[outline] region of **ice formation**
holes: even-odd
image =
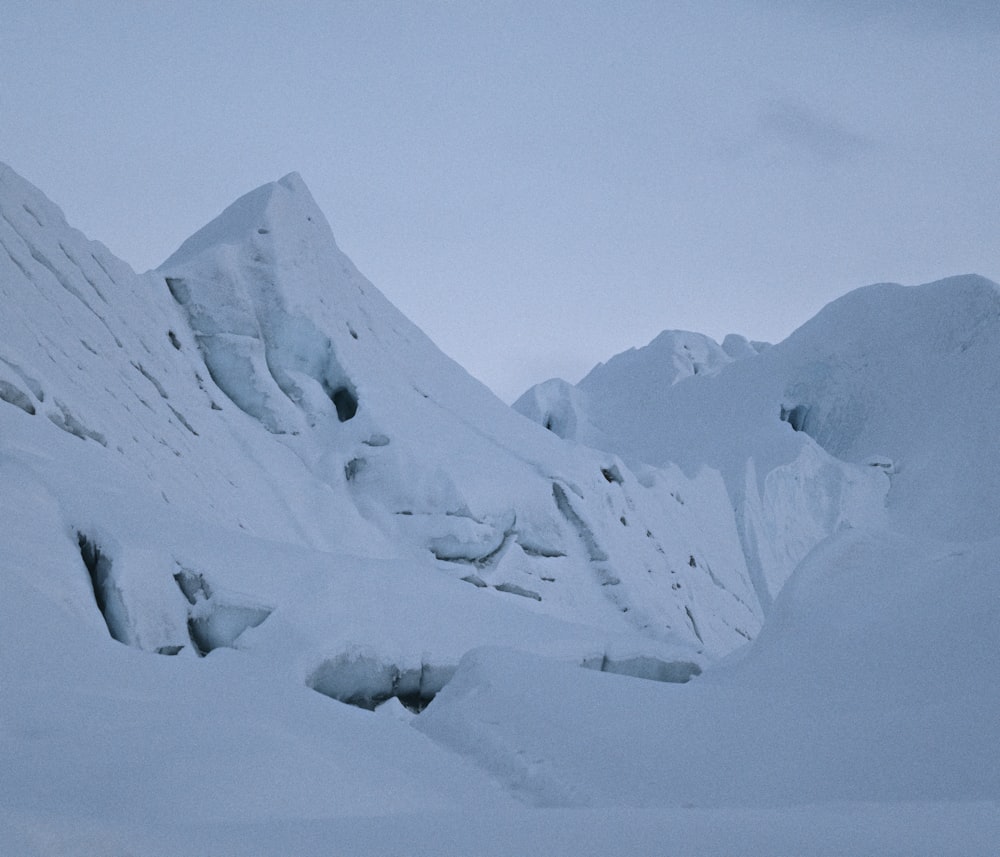
[[[0,851],[11,853],[235,854],[251,835],[264,853],[328,853],[331,840],[392,854],[422,837],[435,853],[587,852],[615,837],[618,853],[645,853],[666,834],[695,836],[687,804],[712,808],[702,833],[731,852],[747,807],[781,832],[779,854],[803,824],[839,829],[851,854],[887,840],[943,854],[927,817],[963,826],[959,854],[990,841],[1000,790],[989,749],[996,745],[995,618],[1000,456],[993,437],[1000,414],[994,371],[1000,357],[1000,296],[994,283],[968,276],[916,288],[876,285],[848,294],[778,345],[670,331],[597,367],[577,386],[554,379],[528,392],[512,411],[437,349],[343,255],[301,178],[293,174],[244,196],[183,244],[158,270],[140,275],[67,224],[58,208],[6,166],[0,166],[0,574]],[[841,829],[825,814],[832,801],[868,801]],[[524,805],[575,807],[576,816],[534,815]],[[897,824],[916,800],[934,807]]]

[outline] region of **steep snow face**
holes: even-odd
[[[677,468],[631,470],[616,456],[570,445],[506,408],[412,326],[344,258],[301,180],[293,176],[249,194],[184,245],[163,270],[140,276],[66,224],[59,210],[6,167],[0,173],[0,328],[0,414],[6,503],[29,514],[4,517],[27,529],[5,537],[70,560],[58,576],[37,583],[31,567],[0,553],[3,573],[45,593],[12,611],[69,603],[86,636],[186,660],[239,649],[321,693],[368,708],[395,696],[418,708],[441,689],[465,651],[483,644],[518,645],[598,669],[681,682],[758,632],[761,616],[718,476],[685,477]]]
[[[534,601],[535,609],[597,621],[663,639],[681,639],[718,653],[754,635],[760,616],[731,524],[727,524],[718,485],[709,477],[691,482],[674,470],[639,479],[614,457],[569,447],[512,412],[439,351],[368,283],[338,249],[327,224],[299,177],[293,175],[246,195],[186,242],[160,269],[193,329],[212,376],[236,405],[294,451],[318,478],[347,489],[357,509],[392,541],[415,548],[467,583]],[[719,518],[711,528],[728,534],[709,543],[689,521]],[[567,436],[572,430],[572,408],[564,412]],[[697,510],[685,508],[675,497],[685,495]]]
[[[448,379],[471,388],[470,379],[457,367],[448,363],[432,344],[366,281],[337,247],[325,220],[299,176],[293,174],[244,196],[188,240],[161,267],[173,295],[188,316],[213,378],[236,404],[272,432],[298,432],[333,414],[343,423],[368,410],[382,397],[389,400],[399,387],[415,385],[424,372],[446,389]],[[393,390],[383,390],[373,383],[360,392],[354,377],[362,365],[376,365],[374,381],[386,381]]]
[[[213,383],[183,313],[179,311],[161,276],[136,274],[107,250],[67,225],[60,210],[5,165],[0,168],[0,295],[5,309],[0,322],[0,419],[4,419],[6,447],[23,433],[22,451],[39,453],[67,489],[78,479],[77,468],[52,460],[56,437],[72,439],[73,460],[101,462],[91,485],[95,510],[115,504],[133,505],[137,494],[150,499],[150,514],[204,517],[228,528],[245,529],[260,536],[330,547],[329,520],[350,521],[335,540],[343,549],[386,552],[378,531],[359,516],[345,489],[324,484],[307,474],[293,453],[261,436]],[[111,479],[117,467],[129,474]]]

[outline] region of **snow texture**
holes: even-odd
[[[971,275],[914,288],[878,285],[850,293],[777,345],[670,331],[597,367],[577,386],[549,380],[509,409],[441,352],[367,281],[341,252],[301,178],[294,174],[247,194],[183,244],[158,270],[140,274],[68,225],[59,209],[9,168],[0,164],[0,747],[0,853],[23,855],[450,854],[991,854],[1000,836],[997,689],[1000,472],[996,367],[1000,359],[1000,296],[996,285]]]

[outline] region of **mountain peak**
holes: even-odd
[[[277,184],[295,194],[299,194],[307,196],[311,200],[312,198],[311,193],[301,176],[297,171],[292,171],[287,174],[278,181]]]
[[[174,268],[220,246],[244,245],[258,241],[257,236],[275,235],[296,238],[300,244],[302,235],[308,235],[309,241],[335,244],[330,227],[300,175],[293,171],[276,182],[267,183],[240,197],[215,218],[188,238],[158,269],[163,270]]]

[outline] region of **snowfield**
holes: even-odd
[[[2,855],[554,854],[990,855],[1000,841],[1000,455],[995,428],[1000,422],[1000,289],[973,275],[913,288],[871,285],[837,300],[781,344],[672,331],[596,367],[578,386],[554,379],[530,390],[510,409],[435,347],[342,254],[301,178],[294,174],[247,194],[184,243],[159,269],[141,275],[69,226],[56,206],[9,168],[0,164],[0,847]]]

